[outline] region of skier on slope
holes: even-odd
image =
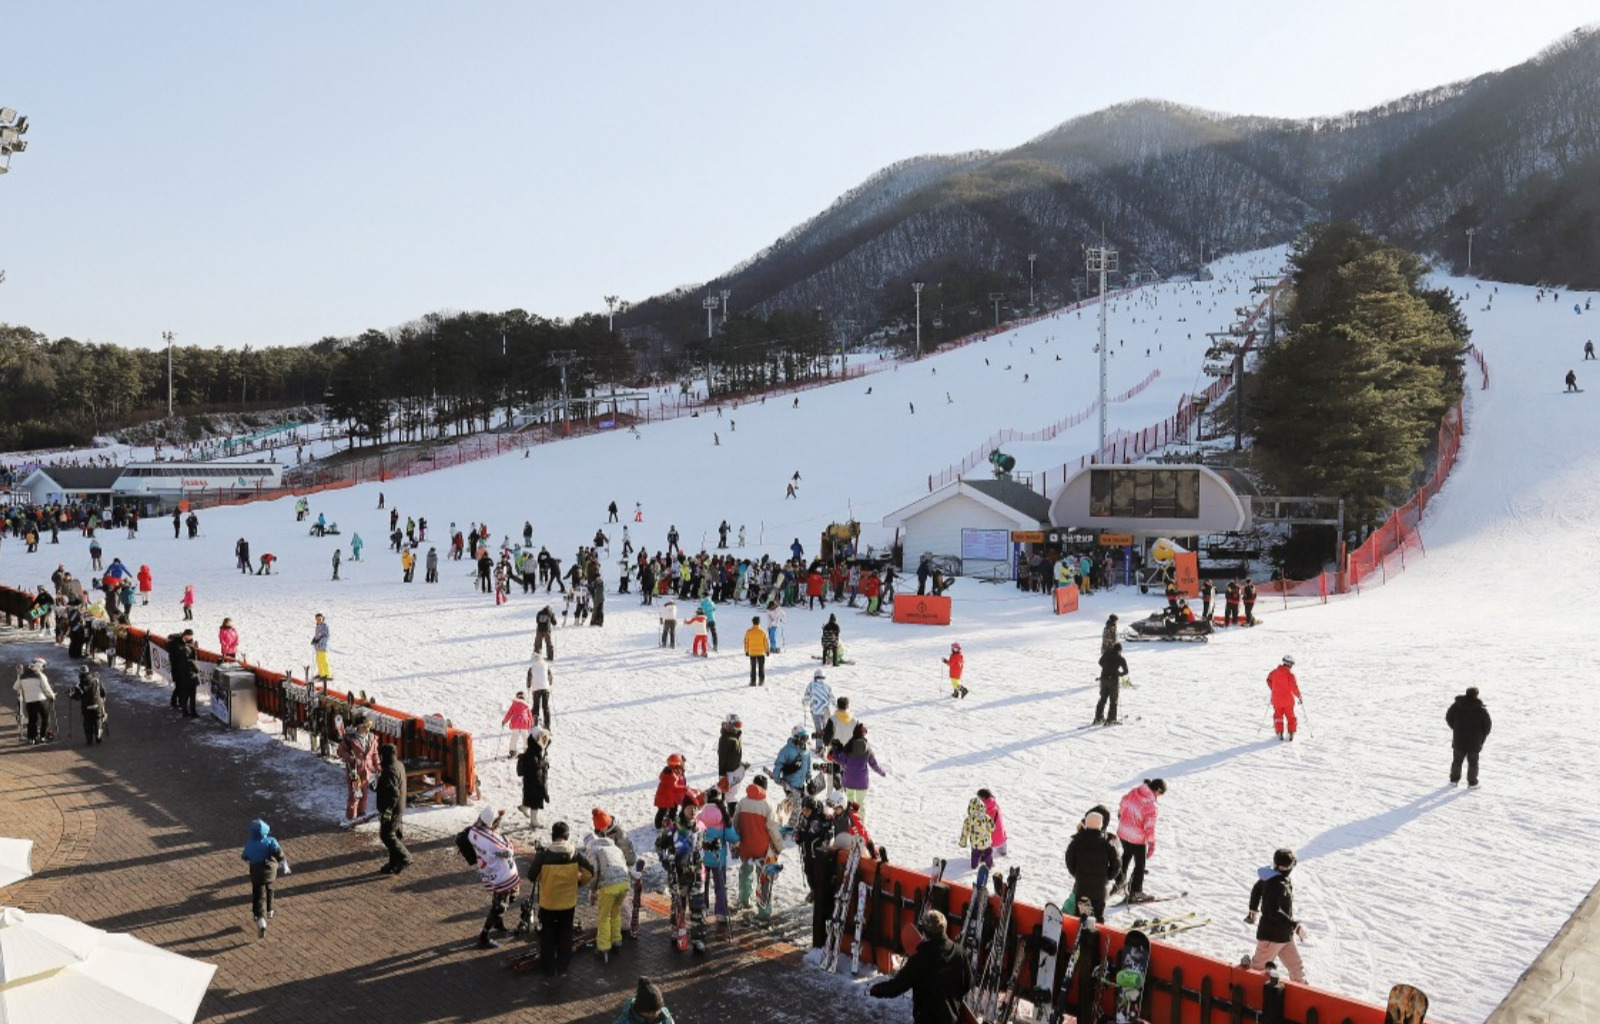
[[[1155,834],[1158,815],[1158,798],[1168,790],[1164,779],[1146,779],[1122,798],[1119,807],[1119,824],[1117,835],[1123,846],[1122,859],[1112,890],[1113,895],[1120,892],[1126,883],[1128,890],[1127,903],[1146,902],[1143,887],[1146,859],[1153,856],[1155,845]],[[1130,865],[1133,869],[1131,879],[1127,877]]]
[[[1123,678],[1129,674],[1128,665],[1122,652],[1123,648],[1120,642],[1113,641],[1103,652],[1099,660],[1100,669],[1100,691],[1092,725],[1110,725],[1118,723],[1117,710],[1118,697]]]
[[[1257,924],[1257,947],[1253,956],[1245,958],[1240,966],[1261,972],[1269,961],[1281,961],[1288,971],[1292,982],[1304,984],[1305,976],[1296,940],[1305,938],[1305,927],[1294,917],[1293,898],[1293,884],[1289,876],[1296,864],[1296,855],[1289,848],[1280,848],[1274,852],[1273,866],[1259,869],[1259,880],[1252,886],[1246,923]]]
[[[948,668],[949,679],[952,687],[951,698],[963,698],[970,692],[962,683],[964,664],[964,657],[959,643],[952,643],[949,655],[941,660]]]
[[[1272,671],[1266,679],[1271,693],[1274,730],[1279,739],[1293,741],[1297,728],[1297,721],[1294,710],[1296,702],[1303,703],[1297,681],[1292,669],[1295,661],[1292,656],[1286,655],[1279,666]]]
[[[827,622],[823,627],[821,635],[822,655],[823,664],[837,667],[840,663],[840,656],[839,651],[841,630],[835,615],[831,613]]]

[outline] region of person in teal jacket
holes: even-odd
[[[664,1004],[664,997],[659,987],[647,977],[640,977],[636,992],[623,1006],[622,1014],[614,1024],[675,1024],[675,1020]]]
[[[703,863],[712,881],[714,890],[714,919],[726,920],[728,914],[727,891],[727,869],[730,859],[730,850],[736,849],[740,841],[739,834],[723,808],[709,802],[698,814],[697,820],[704,828],[701,843]]]
[[[258,931],[258,937],[265,937],[267,921],[273,917],[273,879],[280,870],[286,875],[289,871],[286,858],[278,841],[270,835],[270,826],[264,820],[258,819],[250,824],[250,837],[240,857],[248,863],[252,889],[252,912]]]

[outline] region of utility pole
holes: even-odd
[[[1467,260],[1466,273],[1470,276],[1472,272],[1472,252],[1473,240],[1475,233],[1475,228],[1470,227],[1466,229],[1467,245]]]
[[[1118,270],[1118,251],[1105,246],[1104,232],[1102,232],[1101,246],[1085,249],[1086,272],[1099,274],[1100,315],[1099,324],[1099,431],[1099,459],[1105,458],[1107,427],[1107,380],[1108,358],[1107,325],[1107,274]]]
[[[921,318],[920,313],[920,297],[925,283],[917,281],[912,284],[915,295],[916,308],[915,331],[916,358],[920,359],[921,350],[920,341]]]
[[[608,331],[614,333],[614,318],[616,307],[619,297],[615,295],[608,295],[603,298],[608,307]]]
[[[999,303],[1004,297],[1004,292],[991,292],[987,294],[993,306],[994,325],[998,326],[1000,319]]]
[[[169,393],[168,408],[168,419],[173,418],[173,343],[175,335],[171,331],[166,331],[161,335],[167,344],[168,364],[168,389]]]
[[[719,300],[709,295],[703,301],[702,306],[706,310],[707,322],[707,339],[712,338],[714,333],[714,314],[719,306]]]
[[[1035,303],[1035,264],[1037,257],[1037,253],[1029,253],[1028,257],[1029,265],[1029,306],[1031,311]]]
[[[722,322],[725,327],[728,316],[729,306],[729,299],[731,295],[731,291],[723,288],[720,292],[721,302]]]

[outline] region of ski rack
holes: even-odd
[[[1166,943],[1160,935],[1151,937],[1151,958],[1143,1007],[1143,1020],[1158,1024],[1385,1024],[1385,1007],[1290,982],[1270,987],[1267,975]],[[929,887],[927,871],[861,858],[856,879],[870,882],[878,895],[870,896],[860,958],[888,975],[899,966],[895,961],[906,954],[898,936]],[[946,914],[953,931],[972,896],[971,886],[944,879],[934,891],[930,906]],[[1013,934],[1030,934],[1042,926],[1043,908],[1018,900],[1013,904]],[[1112,961],[1120,952],[1126,929],[1119,927],[1097,921],[1101,958]],[[1033,976],[1035,961],[1025,964],[1015,983],[1022,991],[1041,986],[1056,990],[1069,957],[1057,957],[1057,978],[1042,986]],[[1080,921],[1069,913],[1063,924],[1062,949],[1076,943]],[[854,910],[851,906],[850,933],[841,952],[853,946]],[[1071,1012],[1086,1016],[1077,999],[1068,1001]],[[842,869],[845,851],[837,852]]]

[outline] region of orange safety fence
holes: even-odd
[[[1384,1007],[1288,981],[1269,990],[1265,974],[1167,944],[1157,935],[1151,941],[1152,955],[1141,1019],[1156,1024],[1235,1024],[1246,1019],[1264,1024],[1384,1024]],[[904,942],[916,911],[929,891],[929,874],[862,857],[857,876],[868,892],[862,931],[861,959],[886,974],[894,972],[907,952]],[[1017,991],[1063,990],[1066,1009],[1080,1020],[1088,1018],[1096,993],[1082,962],[1073,979],[1064,975],[1080,925],[1074,916],[1066,915],[1055,978],[1036,978],[1035,946],[1030,946],[1017,981]],[[1018,937],[1041,935],[1044,908],[1017,900],[1006,941],[996,946],[1003,954],[1002,977],[1011,977]],[[971,886],[944,881],[934,888],[927,904],[947,915],[951,937],[956,939],[961,918],[974,895]],[[1098,955],[1113,959],[1121,950],[1126,930],[1103,924],[1098,927]],[[858,894],[850,893],[841,944],[841,962],[853,955]],[[1000,908],[1000,898],[987,892],[986,935],[992,933]],[[1110,986],[1098,993],[1107,1020],[1112,1008]],[[836,878],[848,856],[840,851]]]
[[[332,721],[336,715],[347,721],[357,709],[372,718],[375,732],[394,744],[410,772],[429,767],[435,780],[431,795],[435,802],[468,803],[478,792],[473,737],[468,731],[453,728],[439,716],[420,716],[326,689],[314,690],[311,684],[294,676],[236,660],[231,665],[254,676],[256,706],[261,713],[274,717],[298,731],[310,731],[314,723],[320,726],[321,749],[313,752],[328,756]],[[105,652],[108,664],[119,658],[125,670],[144,676],[151,673],[150,647],[166,648],[168,638],[130,627],[120,627],[97,633],[97,642],[90,647],[91,653]],[[34,596],[25,590],[0,585],[0,617],[28,625]],[[204,664],[222,664],[221,654],[201,648],[198,655]],[[408,795],[413,801],[431,794],[413,789]],[[40,642],[53,641],[53,632],[40,631]]]
[[[1370,586],[1385,583],[1391,573],[1404,571],[1407,556],[1416,557],[1426,553],[1419,526],[1429,503],[1444,485],[1454,466],[1466,427],[1462,403],[1458,401],[1445,415],[1439,427],[1436,460],[1431,472],[1409,500],[1391,513],[1382,525],[1345,557],[1345,585],[1358,591],[1363,584]],[[1480,373],[1481,389],[1489,387],[1489,372],[1486,360],[1476,346],[1468,346],[1467,355]]]

